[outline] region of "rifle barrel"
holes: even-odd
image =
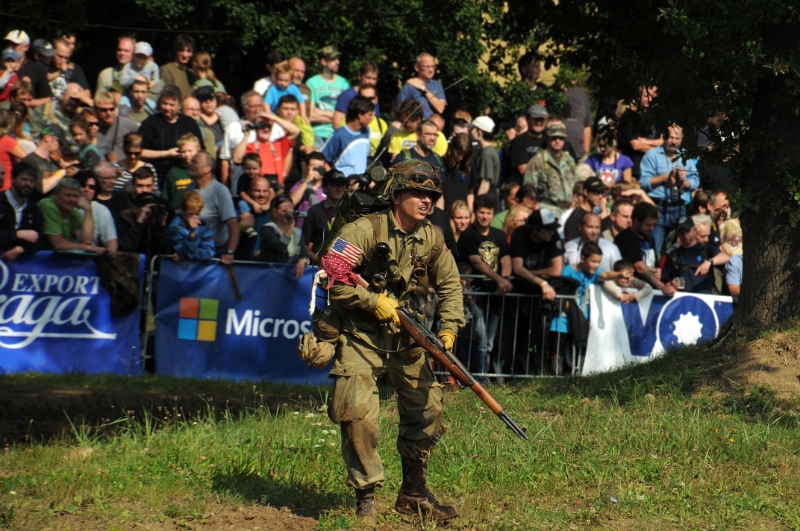
[[[506,425],[511,431],[521,439],[525,440],[529,439],[525,431],[512,420],[499,403],[453,354],[445,349],[438,338],[421,324],[407,308],[398,308],[397,311],[403,328],[424,348],[459,381],[474,392]]]

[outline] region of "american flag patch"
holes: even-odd
[[[355,266],[362,253],[362,251],[356,246],[338,237],[331,248],[331,251],[336,254],[341,256],[350,266]]]

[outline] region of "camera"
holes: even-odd
[[[249,123],[245,125],[244,130],[246,132],[257,130],[269,129],[271,124],[261,121],[263,122],[258,122],[254,124],[253,123]]]

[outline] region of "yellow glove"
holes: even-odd
[[[398,304],[396,300],[388,298],[384,293],[380,293],[377,305],[374,311],[374,314],[379,321],[384,322],[393,321],[398,326],[400,326],[400,319],[396,311]]]
[[[457,335],[453,332],[448,330],[441,330],[438,334],[439,339],[441,340],[446,350],[452,351],[453,346]]]

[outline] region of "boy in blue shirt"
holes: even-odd
[[[275,75],[277,81],[267,91],[264,98],[267,113],[277,113],[280,99],[284,96],[290,94],[296,97],[299,103],[300,115],[302,119],[306,124],[310,123],[306,111],[305,99],[296,84],[292,83],[293,75],[293,69],[288,63],[284,63],[277,67]]]
[[[357,96],[349,102],[346,118],[346,125],[335,130],[323,147],[321,152],[334,167],[348,177],[352,175],[364,173],[366,169],[371,146],[369,125],[374,118],[374,105],[370,100],[362,96]]]
[[[571,279],[577,283],[577,303],[580,308],[584,308],[583,313],[588,320],[589,315],[585,297],[589,286],[607,280],[616,280],[628,276],[632,276],[632,271],[603,271],[599,268],[603,258],[602,251],[598,245],[592,242],[588,242],[582,247],[580,261],[576,269],[568,265],[562,269],[561,278]],[[553,319],[551,327],[551,334],[572,334],[573,328],[563,311],[559,316]],[[551,353],[551,364],[555,374],[562,374],[564,357],[559,351]],[[568,342],[562,338],[559,342],[551,337],[550,343],[555,350],[555,345],[564,345]],[[568,359],[567,364],[570,369],[572,359]],[[573,301],[569,301],[564,305],[565,309]]]

